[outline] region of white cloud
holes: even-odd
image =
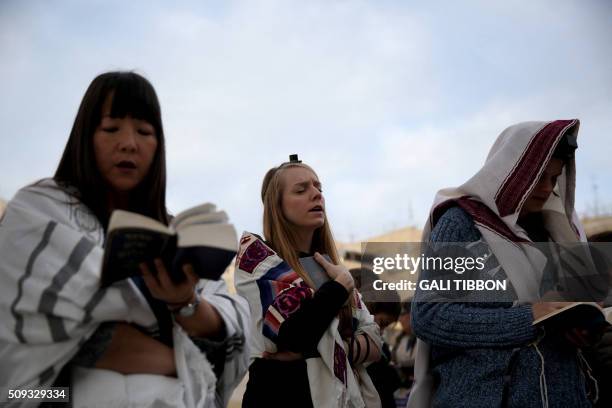
[[[508,125],[525,120],[580,116],[585,141],[578,156],[584,164],[579,186],[578,207],[587,208],[591,190],[582,188],[593,175],[601,176],[600,199],[612,202],[612,192],[602,176],[609,170],[606,136],[612,127],[610,108],[612,53],[607,41],[611,29],[603,23],[609,8],[572,3],[559,9],[556,2],[502,5],[485,2],[437,5],[396,2],[330,2],[240,1],[183,5],[98,2],[87,7],[77,2],[48,2],[12,3],[0,12],[0,86],[0,196],[9,197],[19,186],[52,173],[62,151],[82,94],[94,75],[107,69],[134,68],[149,77],[159,93],[168,143],[169,205],[175,211],[211,199],[227,210],[239,229],[260,230],[261,214],[259,190],[264,171],[296,152],[316,169],[323,181],[334,228],[339,238],[362,237],[411,222],[422,225],[436,189],[463,182],[480,167],[495,136]]]

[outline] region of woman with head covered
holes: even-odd
[[[578,347],[583,339],[580,332],[569,335],[549,332],[533,325],[534,320],[567,305],[567,302],[542,302],[542,296],[561,290],[556,269],[546,258],[547,244],[584,241],[585,237],[574,209],[575,169],[574,153],[579,124],[578,120],[558,120],[550,122],[526,122],[509,127],[498,137],[482,169],[462,186],[441,190],[437,195],[422,239],[438,250],[449,243],[467,243],[474,256],[489,255],[484,269],[471,274],[471,278],[508,281],[510,288],[501,294],[485,291],[468,293],[470,302],[442,302],[426,291],[417,290],[412,310],[413,329],[419,339],[415,373],[417,378],[410,400],[412,407],[433,406],[505,406],[520,407],[561,406],[590,407],[589,397],[595,398],[596,387]],[[434,271],[421,270],[419,279],[436,279]]]

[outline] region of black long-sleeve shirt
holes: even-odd
[[[285,407],[289,406],[293,408],[312,407],[312,403],[306,367],[306,358],[318,357],[317,346],[320,339],[349,296],[348,291],[339,283],[335,281],[329,281],[324,284],[316,291],[311,299],[305,299],[297,310],[284,320],[280,327],[276,341],[279,351],[290,351],[303,354],[304,359],[289,362],[259,358],[255,360],[249,369],[249,379],[243,399],[243,407]]]

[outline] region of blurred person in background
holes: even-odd
[[[352,268],[350,272],[355,282],[356,287],[362,295],[366,306],[369,312],[373,315],[384,339],[383,335],[386,329],[391,327],[397,322],[400,312],[401,307],[399,294],[394,290],[376,291],[373,287],[373,282],[381,278],[368,268]],[[366,368],[380,396],[382,407],[387,408],[396,408],[396,403],[394,394],[401,384],[400,378],[392,362],[392,356],[389,344],[383,340],[381,358],[377,361],[373,362]]]

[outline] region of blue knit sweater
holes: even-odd
[[[504,384],[504,375],[508,369],[514,351],[513,363],[509,373],[507,405],[511,407],[542,407],[543,403],[540,384],[542,361],[537,351],[542,352],[549,407],[590,407],[585,388],[585,377],[579,368],[577,350],[558,335],[544,336],[539,342],[537,348],[531,345],[538,337],[538,333],[532,326],[532,313],[530,305],[513,306],[513,302],[443,303],[418,302],[425,297],[425,293],[417,291],[412,309],[412,325],[416,335],[431,345],[431,365],[436,386],[433,402],[434,407],[501,407]],[[431,234],[430,242],[475,242],[482,238],[470,215],[458,207],[448,209],[439,220]],[[423,270],[421,279],[433,279]],[[491,259],[495,264],[499,265],[495,259]]]

